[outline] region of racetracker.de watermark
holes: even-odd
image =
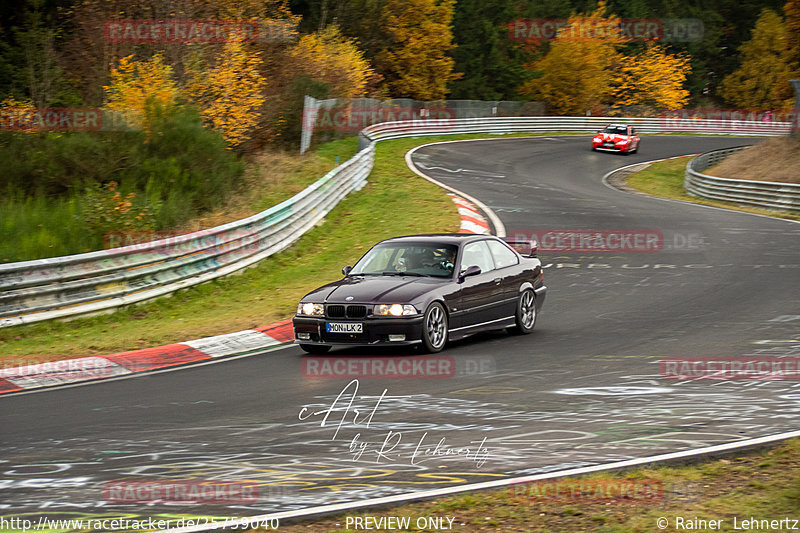
[[[508,240],[516,242],[530,242],[537,241],[539,252],[640,253],[655,253],[664,250],[664,235],[660,230],[650,229],[630,229],[534,229],[532,230],[517,230],[511,233]]]
[[[713,358],[666,358],[659,361],[660,374],[663,379],[678,380],[696,380],[700,379],[723,380],[800,380],[800,357],[769,357],[763,358],[741,357],[715,357]]]
[[[413,128],[417,127],[434,126],[447,129],[453,127],[456,114],[454,110],[446,107],[438,108],[385,108],[377,107],[341,107],[305,109],[303,113],[303,122],[305,130],[325,131],[357,132],[370,125],[389,122],[404,122],[401,126]]]
[[[709,108],[693,110],[681,109],[663,111],[660,116],[660,127],[665,131],[686,131],[711,132],[741,132],[771,130],[788,133],[793,124],[798,124],[798,109],[713,109]]]
[[[261,251],[261,240],[258,233],[244,229],[218,232],[212,228],[189,234],[184,234],[173,231],[116,231],[104,233],[104,248],[109,249],[124,247],[129,252],[138,251],[167,256],[190,254],[225,255],[230,258],[250,255]]]
[[[57,376],[62,379],[73,380],[100,379],[110,377],[115,374],[115,365],[100,357],[86,357],[82,358],[56,361],[41,361],[34,359],[20,359],[10,362],[4,362],[0,370],[0,378],[14,379],[37,378],[44,376]]]
[[[577,503],[604,502],[614,502],[626,500],[634,501],[655,502],[663,500],[664,491],[662,482],[648,479],[561,479],[549,481],[540,481],[514,484],[509,487],[510,495],[519,500],[526,500],[532,503],[541,502]]]
[[[703,39],[704,25],[700,19],[651,19],[629,18],[618,19],[584,18],[571,22],[567,19],[541,18],[539,19],[513,19],[508,24],[509,37],[512,41],[534,43],[550,40],[581,42],[600,41],[652,41],[675,42],[699,42]]]
[[[296,34],[296,25],[284,20],[248,21],[209,19],[141,19],[137,20],[119,19],[104,22],[104,37],[107,42],[120,43],[220,43],[232,41],[267,43],[286,42],[292,40]]]
[[[104,117],[103,110],[96,108],[46,108],[24,107],[8,107],[0,109],[0,129],[14,131],[96,131],[103,128]]]
[[[327,379],[446,379],[467,376],[488,375],[496,372],[496,362],[492,355],[457,357],[450,356],[354,357],[329,357],[323,356],[302,358],[301,373],[304,378]]]
[[[140,480],[134,481],[118,480],[105,483],[103,487],[104,498],[107,503],[118,504],[184,503],[229,505],[250,504],[257,502],[259,497],[259,486],[253,482],[208,480],[174,481],[165,480],[155,481],[148,480],[144,481]]]

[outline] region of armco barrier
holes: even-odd
[[[695,196],[776,210],[800,213],[800,185],[788,183],[722,178],[701,173],[734,153],[747,147],[742,146],[732,148],[712,151],[704,153],[689,161],[685,173],[684,186],[687,192]]]
[[[639,133],[702,133],[707,134],[761,136],[789,134],[791,127],[791,122],[779,122],[737,121],[719,119],[694,119],[661,117],[649,118],[587,117],[490,117],[484,118],[450,119],[430,119],[417,121],[384,123],[369,126],[359,133],[359,148],[367,147],[372,142],[405,137],[478,133],[499,134],[523,132],[537,133],[556,132],[574,132],[593,133],[600,130],[610,123],[623,123],[633,125]]]
[[[385,123],[369,126],[360,132],[359,153],[294,197],[257,215],[221,226],[171,239],[83,254],[0,265],[0,327],[101,312],[121,306],[154,298],[243,269],[289,246],[323,217],[347,194],[362,187],[374,164],[375,142],[388,139],[442,134],[540,132],[558,131],[596,132],[610,122],[632,123],[641,133],[677,132],[681,131],[749,135],[775,135],[789,133],[790,123],[731,122],[705,119],[678,121],[660,118],[558,117],[490,117],[486,118],[448,119]]]
[[[287,247],[312,227],[350,192],[362,188],[372,168],[375,148],[369,146],[294,197],[251,217],[199,232],[142,244],[82,254],[0,265],[0,327],[100,312],[120,306],[153,298],[225,275],[247,267]]]

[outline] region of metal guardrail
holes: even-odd
[[[621,123],[633,125],[639,133],[695,133],[729,135],[787,135],[790,131],[792,123],[786,122],[736,121],[716,119],[696,119],[679,117],[637,118],[602,117],[498,117],[455,119],[437,119],[403,122],[392,122],[369,126],[359,133],[359,148],[366,146],[371,142],[412,136],[421,136],[478,133],[500,134],[522,132],[578,132],[595,133],[610,123]]]
[[[359,132],[359,153],[291,199],[251,217],[207,230],[149,243],[82,254],[0,265],[0,327],[109,311],[114,308],[151,299],[243,269],[289,246],[321,219],[347,194],[362,187],[373,166],[376,142],[396,138],[447,134],[478,133],[502,134],[520,132],[596,132],[610,122],[633,124],[641,133],[688,132],[753,135],[776,135],[789,133],[790,123],[731,122],[723,120],[672,120],[663,118],[555,117],[490,117],[486,118],[446,119],[384,123],[370,126]]]
[[[712,151],[704,153],[689,161],[685,172],[684,187],[688,193],[695,196],[776,210],[800,213],[800,185],[796,184],[750,180],[722,178],[701,173],[722,161],[732,154],[748,147],[746,145],[732,148]]]
[[[373,166],[375,145],[366,148],[290,199],[251,217],[206,230],[158,241],[82,254],[0,265],[0,328],[58,318],[103,312],[113,308],[154,298],[243,269],[289,246],[327,214],[347,193],[362,188]]]

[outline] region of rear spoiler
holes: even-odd
[[[526,240],[504,239],[505,242],[521,255],[533,258],[537,258],[538,246],[538,242],[535,240]]]

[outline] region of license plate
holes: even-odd
[[[331,333],[363,333],[363,323],[334,323],[326,323],[326,332]]]

